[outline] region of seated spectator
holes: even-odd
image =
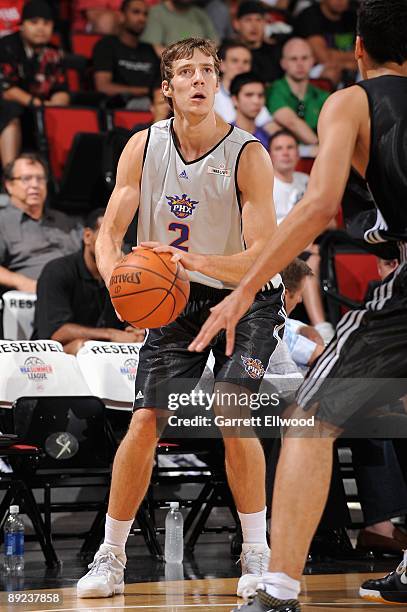
[[[208,38],[218,42],[218,37],[211,20],[207,14],[200,8],[194,5],[191,0],[163,0],[165,1],[152,7],[148,17],[147,25],[142,37],[142,40],[153,45],[157,54],[161,56],[164,47],[174,42],[191,37],[197,37]]]
[[[287,345],[292,358],[298,367],[303,371],[308,369],[324,350],[324,342],[317,330],[311,326],[306,325],[299,321],[288,318],[298,304],[302,302],[307,282],[313,275],[311,268],[305,262],[297,258],[282,271],[282,277],[285,288],[285,305],[287,316],[284,334],[284,340]]]
[[[98,340],[125,343],[143,341],[145,331],[129,326],[124,327],[115,314],[109,294],[97,268],[95,257],[95,244],[105,210],[100,208],[91,212],[87,219],[83,233],[83,248],[78,252],[50,261],[44,268],[38,281],[37,297],[33,339],[51,339],[61,342],[66,353],[76,354],[87,340]]]
[[[210,18],[217,33],[218,40],[226,40],[232,38],[234,35],[234,31],[232,26],[231,13],[228,3],[223,0],[206,0],[203,4],[203,8]]]
[[[120,9],[122,0],[74,0],[74,6],[73,27],[74,31],[85,31],[107,35],[117,33],[120,21]]]
[[[93,54],[93,62],[96,90],[109,96],[120,96],[128,101],[126,107],[133,110],[151,110],[153,100],[157,101],[155,120],[166,118],[169,109],[165,104],[165,112],[157,115],[157,113],[162,106],[160,67],[160,61],[151,44],[140,42],[140,37],[144,30],[148,14],[148,7],[144,0],[124,0],[121,8],[122,20],[119,34],[104,37],[96,44]]]
[[[0,38],[18,31],[21,19],[22,12],[24,4],[24,0],[0,0]]]
[[[344,71],[350,72],[354,78],[357,70],[356,61],[354,55],[354,46],[356,26],[356,13],[350,6],[350,0],[320,0],[320,3],[314,4],[300,13],[295,24],[295,31],[298,36],[308,39],[318,65],[312,72],[313,77],[324,77],[330,79],[335,85],[342,81]]]
[[[298,146],[296,139],[290,132],[283,130],[271,135],[269,149],[275,176],[273,193],[277,219],[278,224],[286,217],[294,206],[304,195],[308,182],[308,174],[294,172],[299,159]],[[320,261],[318,244],[311,244],[303,255],[312,270],[314,275],[308,279],[304,291],[304,303],[306,311],[311,323],[321,335],[325,342],[329,342],[335,332],[332,325],[326,321],[321,296],[319,284],[319,271]],[[334,228],[334,221],[330,227]]]
[[[52,259],[75,252],[80,245],[80,228],[77,223],[59,211],[44,209],[47,195],[47,168],[45,162],[35,153],[23,153],[14,161],[4,168],[4,180],[9,199],[6,205],[0,209],[0,286],[32,293],[36,293],[36,282],[45,264]]]
[[[49,5],[43,0],[33,0],[25,5],[22,14],[22,22],[20,31],[0,39],[0,63],[1,69],[0,84],[3,94],[3,99],[16,102],[25,107],[45,105],[69,105],[70,98],[67,84],[62,51],[50,43],[53,32],[53,16]]]
[[[15,159],[20,151],[21,143],[21,127],[19,118],[22,112],[22,108],[19,104],[0,99],[0,160],[3,168],[4,167]]]
[[[271,44],[265,40],[265,14],[266,10],[263,4],[256,0],[246,0],[239,5],[236,18],[234,21],[234,27],[238,34],[240,41],[244,43],[250,48],[252,55],[252,70],[262,77],[266,83],[270,83],[281,76],[280,57],[280,47],[276,44]]]
[[[267,90],[267,107],[276,122],[292,132],[300,142],[307,144],[317,144],[317,125],[320,112],[323,105],[329,94],[309,83],[309,74],[314,62],[312,50],[308,42],[299,38],[293,38],[284,45],[282,53],[281,65],[285,72],[284,77],[274,82]]]
[[[227,41],[219,49],[218,54],[220,61],[220,87],[215,96],[215,112],[223,118],[226,122],[231,123],[236,120],[236,110],[232,101],[230,90],[230,85],[234,77],[242,73],[251,71],[252,57],[249,48],[243,43],[236,41]],[[259,114],[255,120],[256,126],[263,127],[267,130],[267,125],[272,121],[272,117],[264,105]]]
[[[270,135],[262,128],[256,126],[255,120],[264,105],[265,99],[265,83],[254,73],[247,72],[237,75],[233,80],[231,84],[230,89],[232,100],[236,110],[236,119],[232,124],[252,134],[262,143],[264,147],[268,150]],[[280,129],[278,125],[273,126],[276,132]]]

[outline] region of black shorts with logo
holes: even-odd
[[[201,353],[188,351],[188,346],[197,335],[210,313],[210,309],[224,299],[231,291],[212,288],[198,283],[191,283],[190,298],[184,311],[173,323],[161,328],[150,330],[139,355],[139,363],[136,377],[134,410],[145,407],[152,408],[168,409],[168,393],[174,381],[178,381],[183,393],[190,393],[195,387],[203,372],[211,349],[215,358],[214,376],[216,382],[228,382],[238,384],[252,392],[258,391],[270,357],[283,333],[285,317],[283,297],[283,285],[259,292],[251,308],[237,325],[234,353],[230,358],[225,355],[226,336],[223,330],[213,340],[209,348]]]
[[[335,336],[325,350],[313,365],[298,392],[297,403],[306,411],[315,407],[318,419],[329,423],[350,433],[349,427],[358,419],[363,418],[371,412],[394,402],[407,393],[407,263],[403,263],[375,289],[372,299],[366,305],[364,309],[348,311],[337,325]]]

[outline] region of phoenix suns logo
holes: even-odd
[[[259,379],[264,376],[265,370],[262,363],[259,359],[255,359],[250,357],[242,356],[241,357],[245,370],[251,378],[255,379]]]
[[[176,217],[180,219],[184,219],[191,216],[196,206],[200,202],[190,199],[186,194],[182,194],[182,196],[174,195],[176,196],[166,196],[168,205],[170,206],[171,211]]]

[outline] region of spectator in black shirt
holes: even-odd
[[[281,52],[280,47],[276,44],[271,44],[265,41],[265,9],[263,4],[256,0],[246,0],[239,5],[236,19],[234,21],[234,26],[239,36],[240,40],[246,44],[250,49],[252,54],[252,70],[260,76],[266,83],[270,83],[282,76],[282,70],[280,64],[280,58]]]
[[[356,73],[357,68],[354,56],[354,48],[356,25],[356,12],[350,9],[350,0],[321,0],[319,4],[313,5],[301,12],[296,20],[295,29],[297,35],[307,39],[311,46],[319,68],[310,76],[328,78],[336,84],[343,78],[343,71],[348,71],[352,74]]]
[[[25,107],[33,105],[38,106],[43,104],[52,105],[69,105],[70,98],[67,84],[62,51],[50,43],[53,31],[53,15],[49,6],[44,0],[33,0],[24,6],[20,31],[0,39],[0,86],[5,100],[14,101]]]
[[[107,290],[98,270],[95,259],[95,244],[105,209],[96,209],[88,216],[83,233],[83,249],[73,254],[49,262],[44,268],[38,282],[33,339],[51,339],[61,342],[66,353],[76,354],[86,340],[98,340],[125,343],[142,341],[144,337],[144,330],[128,327],[121,323],[116,316]]]
[[[119,96],[127,102],[126,107],[133,110],[153,110],[156,119],[167,117],[168,107],[164,103],[161,92],[160,61],[152,45],[139,41],[140,37],[145,28],[148,14],[148,7],[144,0],[124,0],[122,7],[123,18],[120,32],[118,36],[106,36],[95,45],[93,57],[95,85],[97,90],[109,96]]]

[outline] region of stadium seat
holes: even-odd
[[[375,256],[369,253],[361,240],[352,239],[346,232],[339,230],[326,232],[320,244],[321,268],[320,276],[322,289],[327,301],[327,309],[328,319],[336,325],[346,310],[360,308],[363,304],[369,283],[379,279],[376,260]]]
[[[86,57],[89,61],[92,57],[93,49],[96,44],[103,36],[99,34],[86,33],[82,32],[74,32],[71,36],[71,42],[72,52],[76,54]]]
[[[153,116],[151,112],[145,111],[147,112],[125,110],[121,109],[115,109],[108,111],[107,119],[108,129],[121,128],[131,130],[137,125],[144,124],[150,124],[153,120]]]
[[[336,90],[332,82],[327,78],[316,78],[314,79],[310,79],[310,83],[316,87],[323,90],[329,92],[327,93],[331,93]]]
[[[310,174],[314,162],[314,158],[300,158],[297,165],[296,170],[296,171],[301,172],[308,174]]]
[[[48,159],[53,174],[57,181],[61,179],[65,163],[71,148],[75,135],[79,133],[99,133],[99,122],[97,110],[92,108],[70,107],[44,107],[36,111],[36,120],[39,139],[39,147],[41,151]]]

